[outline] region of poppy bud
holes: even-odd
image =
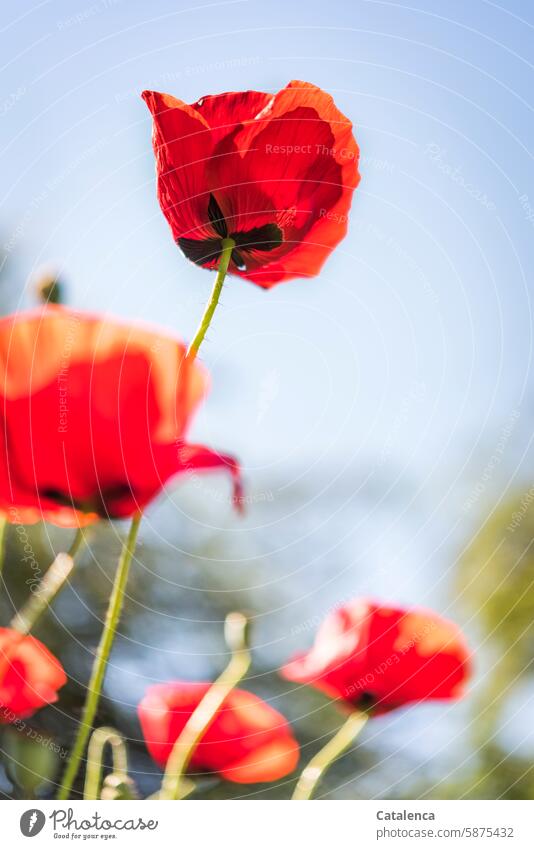
[[[35,289],[38,300],[44,304],[58,305],[64,303],[64,288],[60,279],[53,274],[45,273],[36,282]]]

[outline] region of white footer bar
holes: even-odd
[[[37,849],[66,844],[136,847],[188,847],[216,849],[293,849],[331,849],[335,846],[351,849],[383,848],[436,849],[446,846],[471,849],[483,846],[506,849],[534,849],[534,802],[506,801],[318,801],[296,804],[285,801],[207,801],[159,802],[146,800],[138,802],[43,802],[5,801],[0,809],[2,828],[1,845],[7,847],[31,846]]]

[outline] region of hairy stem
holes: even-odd
[[[113,773],[126,778],[128,770],[127,751],[124,739],[113,727],[102,727],[95,730],[91,736],[88,747],[86,774],[85,779],[84,800],[99,800],[103,765],[103,756],[106,745],[110,744],[113,762]]]
[[[209,327],[214,313],[218,303],[231,258],[233,248],[235,247],[235,241],[229,237],[222,240],[222,250],[217,275],[213,288],[200,324],[187,352],[187,358],[191,361],[195,359]]]
[[[36,590],[32,592],[29,599],[11,621],[11,627],[23,636],[28,635],[40,617],[46,610],[54,598],[62,588],[65,582],[71,573],[74,566],[73,557],[69,554],[59,553],[44,575]]]
[[[142,513],[138,513],[133,517],[127,538],[123,546],[108,606],[104,627],[95,658],[79,728],[57,796],[57,800],[65,800],[69,798],[94,721],[100,700],[105,672],[114,640],[123,605],[126,587]]]
[[[2,576],[4,563],[5,553],[5,546],[7,526],[8,522],[6,516],[2,515],[0,518],[0,579]]]
[[[82,545],[85,541],[85,536],[86,532],[83,528],[78,528],[74,537],[71,545],[68,552],[69,556],[74,559],[80,549]]]
[[[158,798],[162,800],[173,800],[185,798],[180,789],[183,779],[196,748],[213,721],[226,698],[248,671],[251,660],[247,636],[248,624],[245,616],[240,613],[230,613],[226,619],[225,628],[226,640],[233,654],[228,665],[206,693],[193,712],[175,743],[167,763],[165,772]]]
[[[301,774],[292,798],[296,800],[310,800],[315,790],[325,773],[336,759],[350,746],[366,723],[368,718],[366,713],[355,711],[348,718],[331,740],[312,758]]]

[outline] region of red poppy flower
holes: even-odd
[[[331,96],[310,83],[293,81],[275,95],[255,91],[235,92],[203,97],[190,106],[170,95],[146,90],[142,95],[154,118],[153,141],[157,166],[159,202],[177,243],[189,259],[205,268],[217,267],[221,251],[221,238],[230,237],[235,241],[229,271],[266,288],[295,277],[309,277],[318,273],[327,257],[345,235],[352,194],[359,182],[358,163],[359,153],[350,122],[336,107]]]
[[[190,764],[193,768],[217,772],[225,778],[238,783],[250,783],[274,781],[292,772],[298,763],[299,749],[286,719],[279,713],[255,695],[235,688],[226,699],[195,751]],[[147,748],[155,761],[162,767],[167,762],[174,744],[190,716],[212,684],[176,681],[150,687],[139,705],[138,712]]]
[[[184,472],[221,467],[228,469],[238,484],[238,467],[235,461],[202,446],[186,444],[185,434],[190,417],[206,391],[207,377],[202,367],[187,360],[182,342],[146,329],[56,307],[44,309],[0,319],[0,391],[3,438],[0,448],[0,509],[12,523],[30,523],[45,519],[62,526],[79,526],[99,519],[129,517],[148,503],[174,475]]]
[[[60,663],[40,641],[31,636],[23,636],[18,632],[8,628],[0,628],[0,724],[10,723],[17,719],[28,717],[41,707],[57,700],[57,692],[67,681],[64,669]]]
[[[362,599],[340,608],[329,614],[317,633],[314,645],[308,653],[297,657],[282,669],[282,675],[289,680],[313,685],[330,696],[362,709],[370,709],[375,713],[383,713],[413,702],[437,699],[456,699],[462,695],[470,673],[469,652],[461,632],[457,626],[429,610],[393,608]]]

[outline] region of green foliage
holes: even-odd
[[[500,738],[499,730],[506,721],[511,700],[519,685],[532,681],[534,642],[534,489],[515,495],[490,513],[463,558],[459,570],[459,588],[478,624],[482,637],[477,663],[483,666],[480,685],[473,701],[473,742],[477,755],[477,772],[466,781],[462,794],[472,798],[534,798],[534,770],[531,759],[509,753]]]
[[[57,774],[60,760],[59,756],[60,748],[52,738],[27,724],[21,720],[4,730],[2,741],[5,761],[7,765],[8,776],[15,786],[22,794],[22,798],[32,799],[52,781]]]

